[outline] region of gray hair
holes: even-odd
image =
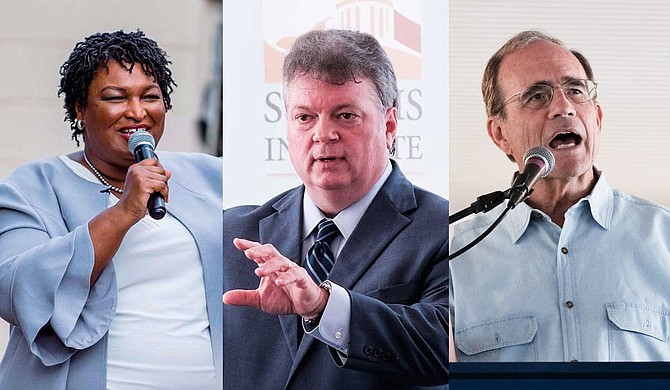
[[[505,121],[506,117],[503,106],[504,98],[501,94],[498,76],[501,63],[506,55],[518,52],[530,44],[537,41],[547,41],[558,45],[567,49],[563,42],[558,39],[540,31],[532,30],[520,32],[511,38],[489,59],[483,75],[481,88],[486,110],[488,116],[500,115],[501,119]],[[569,50],[578,60],[584,69],[588,79],[593,81],[593,72],[590,64],[583,54],[575,50]]]
[[[370,80],[375,88],[383,110],[399,106],[398,90],[396,77],[390,60],[377,40],[371,35],[366,33],[347,30],[331,29],[327,30],[316,30],[305,33],[297,38],[284,62],[283,71],[284,89],[296,78],[306,75],[314,76],[318,79],[334,84],[341,85],[349,81],[359,82],[366,78]]]

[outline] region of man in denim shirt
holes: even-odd
[[[537,182],[532,196],[512,210],[495,230],[479,244],[450,262],[450,308],[457,361],[641,361],[670,359],[670,209],[608,187],[604,174],[594,167],[602,123],[602,112],[591,67],[584,56],[568,49],[557,39],[536,31],[525,31],[514,36],[489,60],[483,79],[482,88],[488,116],[487,131],[495,144],[523,169],[522,157],[529,148],[540,146],[549,149],[555,157],[555,167],[547,177]],[[503,211],[505,204],[491,211],[455,225],[451,249],[453,254],[483,233]]]

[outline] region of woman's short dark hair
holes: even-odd
[[[88,94],[88,89],[97,71],[104,66],[107,70],[109,60],[114,60],[130,73],[135,64],[139,64],[144,72],[155,79],[161,91],[166,111],[172,108],[170,96],[176,84],[172,77],[172,73],[168,66],[172,62],[167,59],[166,52],[158,46],[155,41],[145,36],[144,32],[138,30],[134,32],[125,32],[121,30],[114,32],[96,33],[87,37],[82,41],[77,43],[69,57],[60,68],[60,86],[58,92],[58,96],[64,95],[65,121],[69,121],[72,132],[72,138],[79,145],[78,135],[83,134],[83,130],[76,127],[75,122],[77,117],[76,106],[85,107],[87,102]]]

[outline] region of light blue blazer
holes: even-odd
[[[106,389],[107,332],[115,314],[117,298],[116,279],[113,267],[108,266],[91,288],[89,281],[93,265],[94,251],[88,228],[88,221],[108,207],[108,196],[103,185],[88,181],[76,175],[58,157],[25,164],[0,183],[0,314],[11,326],[9,342],[0,366],[0,389]],[[223,346],[222,292],[223,288],[222,250],[222,160],[208,155],[188,153],[157,152],[164,167],[172,171],[168,211],[188,229],[195,239],[202,261],[212,345],[217,374],[222,382]]]

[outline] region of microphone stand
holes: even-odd
[[[518,197],[519,191],[519,186],[509,188],[505,191],[496,191],[481,196],[468,207],[449,216],[449,224],[453,223],[469,215],[481,212],[486,213],[501,204],[505,199],[509,199],[512,194]],[[517,205],[509,203],[503,212],[490,227],[474,240],[455,253],[449,255],[449,260],[454,259],[473,247],[482,240],[496,228],[511,209]],[[521,201],[529,197],[532,192],[532,188],[530,191],[527,190],[522,194],[525,195]],[[513,184],[517,177],[524,174],[517,171],[514,175]]]
[[[509,189],[504,192],[497,191],[480,196],[468,207],[449,216],[449,224],[453,223],[469,215],[482,212],[486,213],[496,207],[506,199],[509,199],[510,190]]]

